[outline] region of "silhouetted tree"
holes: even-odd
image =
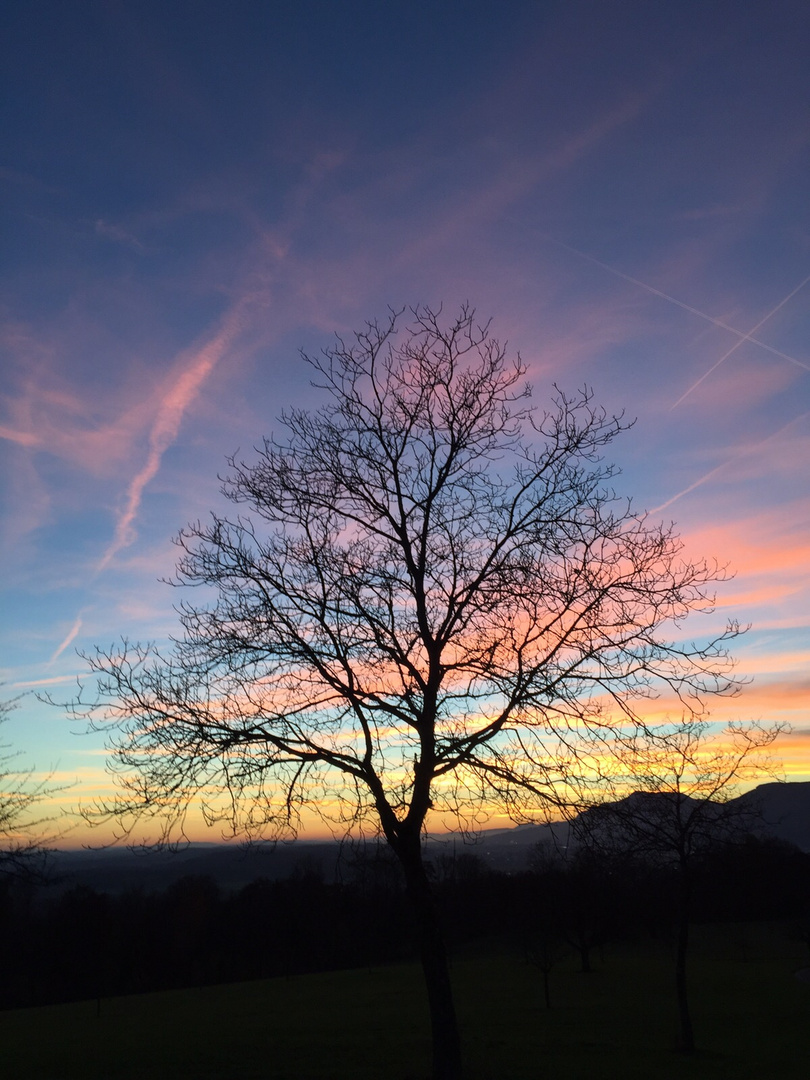
[[[535,883],[535,903],[538,919],[544,928],[542,934],[535,933],[533,940],[541,942],[557,940],[566,944],[579,958],[580,971],[584,974],[592,972],[592,952],[624,932],[629,907],[638,901],[637,878],[630,860],[604,854],[594,848],[570,845],[564,849],[547,842],[540,842],[530,854],[530,879]]]
[[[167,951],[173,968],[182,975],[183,982],[191,981],[201,985],[216,979],[220,907],[219,887],[210,876],[193,874],[182,877],[167,889],[163,901],[166,924],[170,939]]]
[[[32,770],[16,767],[20,756],[6,744],[0,744],[0,876],[40,877],[44,874],[48,844],[56,839],[55,833],[46,829],[53,819],[49,815],[40,812],[43,802],[64,788],[53,785],[48,778],[38,779]],[[17,707],[19,698],[0,702],[0,725],[6,722],[11,711]]]
[[[149,814],[162,818],[164,841],[181,831],[190,802],[201,798],[212,821],[226,814],[234,831],[256,835],[296,829],[300,807],[309,805],[346,828],[367,822],[382,832],[401,865],[418,932],[433,1028],[433,1077],[454,1080],[461,1075],[460,1047],[446,955],[420,840],[429,811],[473,824],[482,802],[497,801],[515,816],[554,799],[558,784],[570,778],[580,738],[601,734],[613,708],[634,717],[639,700],[663,686],[690,707],[731,685],[726,647],[737,626],[703,645],[671,642],[668,627],[712,603],[707,590],[723,572],[712,564],[687,561],[672,527],[654,523],[614,495],[601,453],[627,425],[594,406],[587,389],[571,397],[557,390],[548,413],[531,409],[523,368],[465,306],[454,320],[428,309],[414,309],[412,324],[402,332],[397,312],[308,360],[328,403],[315,413],[292,409],[279,419],[283,435],[265,440],[250,463],[233,457],[223,492],[246,513],[191,525],[179,535],[178,584],[200,588],[207,600],[180,606],[182,633],[169,653],[127,642],[91,657],[100,695],[84,716],[117,730],[110,743],[121,796],[100,809],[129,824]]]
[[[613,895],[610,886],[607,861],[583,849],[575,854],[566,870],[560,877],[561,887],[558,891],[556,921],[560,934],[579,957],[580,971],[585,975],[592,971],[592,955],[594,950],[606,944],[614,934],[616,915]]]
[[[679,723],[637,728],[611,748],[615,775],[604,777],[613,793],[619,788],[632,793],[621,799],[591,808],[577,818],[573,825],[574,836],[591,850],[644,857],[674,868],[677,875],[675,901],[676,921],[676,955],[675,972],[680,1048],[689,1053],[696,1047],[687,989],[687,958],[696,860],[726,844],[743,841],[757,818],[750,805],[730,801],[743,782],[772,771],[773,763],[767,751],[783,729],[781,725],[731,724],[723,732],[713,734],[710,724],[690,715]]]
[[[536,930],[526,951],[526,960],[541,972],[543,980],[543,997],[546,1010],[550,1010],[552,1006],[550,987],[550,978],[552,970],[564,959],[568,950],[567,943],[561,939],[551,925],[542,925]]]

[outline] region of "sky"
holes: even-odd
[[[119,640],[164,641],[176,627],[172,539],[183,525],[224,506],[218,483],[227,456],[272,434],[282,408],[320,404],[299,350],[315,352],[396,306],[470,303],[526,362],[538,407],[553,389],[591,386],[598,402],[637,421],[612,449],[621,493],[679,527],[689,553],[728,562],[736,576],[719,587],[717,613],[693,624],[698,638],[733,618],[752,627],[734,648],[747,688],[715,709],[717,718],[791,723],[777,745],[787,779],[810,780],[810,73],[810,8],[801,0],[765,4],[554,0],[364,2],[159,0],[10,0],[1,14],[0,199],[0,697],[24,695],[1,734],[25,762],[71,787],[57,800],[59,813],[107,788],[104,745],[34,695],[71,696],[86,667],[78,652]]]

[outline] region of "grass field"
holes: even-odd
[[[699,1053],[687,1058],[673,1051],[675,1027],[671,959],[663,946],[608,948],[590,975],[580,974],[571,960],[552,971],[552,1010],[544,1009],[540,974],[522,961],[516,950],[492,947],[456,957],[453,967],[468,1075],[477,1080],[806,1080],[810,1058],[810,984],[794,977],[808,958],[773,927],[720,927],[697,932],[690,977]],[[213,987],[0,1013],[0,1075],[9,1080],[320,1080],[421,1080],[428,1075],[429,1041],[422,983],[416,966],[395,966]]]

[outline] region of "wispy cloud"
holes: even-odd
[[[131,395],[131,400],[123,412],[116,407],[114,418],[100,422],[99,417],[109,411],[109,389],[88,393],[75,371],[84,352],[98,349],[98,341],[93,339],[96,329],[90,317],[81,316],[72,324],[37,327],[19,322],[10,322],[0,329],[0,342],[10,359],[7,378],[0,392],[0,400],[6,415],[0,426],[0,438],[28,451],[38,451],[63,460],[92,475],[108,474],[131,455],[132,440],[143,425],[144,400]],[[115,354],[105,341],[105,359],[112,360]],[[132,366],[132,357],[127,355],[125,367],[128,371]]]
[[[690,550],[706,552],[721,552],[737,576],[734,582],[722,591],[724,606],[735,605],[751,611],[754,606],[772,605],[782,615],[784,625],[797,625],[796,619],[788,620],[792,608],[787,599],[795,599],[794,612],[800,625],[810,624],[810,616],[804,594],[810,582],[810,540],[799,534],[792,536],[778,531],[778,526],[768,521],[765,529],[760,519],[738,518],[722,526],[690,532],[686,536]]]
[[[120,225],[102,220],[98,218],[94,223],[94,230],[97,235],[116,243],[120,243],[133,248],[142,254],[145,250],[145,245],[132,233]]]
[[[54,652],[49,661],[49,664],[54,663],[57,658],[64,652],[77,636],[81,630],[83,623],[82,615],[80,613],[76,618],[70,630]]]
[[[39,445],[40,439],[34,432],[21,430],[16,430],[4,424],[0,424],[0,438],[15,443],[20,446],[28,448],[33,448]]]
[[[22,187],[33,189],[40,192],[53,193],[58,192],[58,188],[52,185],[46,183],[37,177],[27,173],[4,166],[0,166],[0,180]]]
[[[810,412],[806,412],[794,418],[766,438],[755,443],[743,447],[737,452],[661,504],[650,510],[649,514],[657,514],[667,509],[677,501],[702,486],[734,462],[750,455],[760,454],[764,448],[807,417],[810,416]]]
[[[481,223],[496,219],[536,189],[543,181],[572,169],[619,129],[635,120],[649,99],[649,94],[633,94],[606,110],[591,123],[561,139],[557,146],[538,155],[522,155],[517,159],[510,157],[487,182],[479,184],[471,196],[459,200],[456,192],[451,206],[441,205],[440,214],[429,229],[423,229],[402,252],[400,262],[423,262],[428,252],[448,245],[453,237],[468,234]]]
[[[11,690],[22,689],[28,689],[60,684],[68,682],[75,682],[77,676],[73,673],[64,675],[34,680],[18,681],[8,684]]]
[[[146,487],[158,472],[163,456],[176,439],[185,414],[213,370],[233,342],[241,328],[243,303],[239,302],[225,316],[217,333],[198,349],[193,351],[179,375],[172,383],[160,402],[150,432],[146,461],[131,480],[127,488],[124,507],[118,518],[114,535],[97,568],[100,571],[107,567],[115,556],[135,539],[135,523]]]
[[[781,400],[797,402],[802,389],[797,383],[804,375],[797,369],[787,364],[763,363],[760,355],[754,355],[754,350],[742,350],[735,358],[734,365],[721,366],[716,369],[713,376],[690,401],[694,414],[691,424],[710,424],[709,430],[720,431],[721,422],[738,431],[764,412],[763,405]],[[665,423],[663,412],[669,413],[669,421],[675,425],[671,430],[684,430],[686,421],[676,419],[677,413],[671,409],[669,402],[672,396],[672,383],[678,376],[680,364],[669,364],[666,383],[659,388],[655,400],[655,408],[661,423]]]

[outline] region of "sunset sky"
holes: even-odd
[[[598,403],[638,419],[614,448],[622,492],[679,527],[690,553],[729,562],[737,577],[720,587],[717,616],[693,622],[700,638],[731,617],[753,626],[734,651],[751,685],[716,712],[719,718],[790,722],[794,730],[778,744],[788,778],[810,780],[810,10],[805,0],[767,3],[531,2],[104,0],[11,0],[0,17],[2,140],[0,144],[2,315],[0,398],[2,593],[0,612],[2,698],[40,689],[68,697],[85,668],[76,651],[128,638],[163,641],[176,627],[177,594],[159,580],[172,574],[178,528],[222,505],[217,476],[233,451],[251,452],[285,406],[318,406],[298,350],[316,351],[394,306],[470,302],[524,358],[539,406],[552,387],[592,386]],[[102,738],[77,735],[64,714],[26,694],[3,733],[27,762],[72,784],[65,807],[106,785]]]

